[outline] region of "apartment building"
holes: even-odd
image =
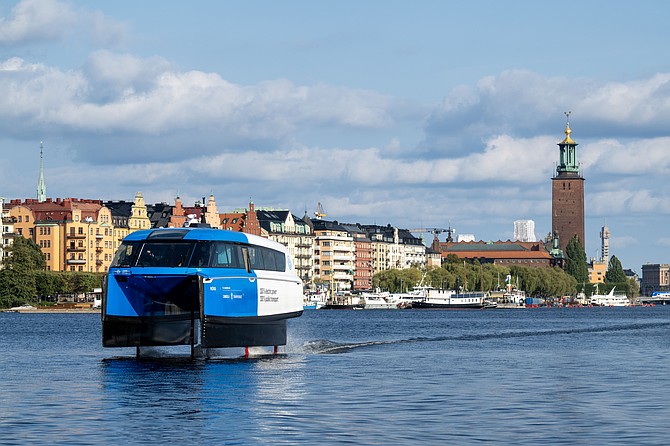
[[[355,260],[354,279],[353,290],[371,290],[373,286],[372,283],[373,274],[372,263],[372,243],[367,234],[359,225],[343,224],[342,226],[347,229],[354,239],[354,256]]]
[[[71,198],[53,200],[49,198],[42,202],[30,199],[24,201],[12,200],[9,204],[9,213],[14,222],[14,231],[18,234],[31,239],[40,247],[46,258],[46,266],[48,270],[59,271],[71,271],[102,272],[106,271],[113,258],[114,251],[112,218],[110,210],[102,205],[100,201]]]
[[[14,229],[14,221],[13,217],[9,217],[9,210],[4,208],[4,198],[0,198],[0,214],[2,229],[0,247],[0,268],[2,268],[2,261],[10,254],[10,250],[15,236]]]
[[[351,290],[354,278],[355,260],[355,246],[353,236],[341,225],[337,221],[315,220],[312,223],[315,237],[314,248],[314,278],[330,285],[330,289],[336,292],[340,291]]]
[[[258,223],[262,232],[261,235],[284,245],[288,250],[294,260],[296,272],[303,282],[303,286],[313,289],[314,267],[314,234],[311,227],[304,221],[287,210],[256,210],[255,212]]]

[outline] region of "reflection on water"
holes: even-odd
[[[304,384],[304,357],[279,355],[248,358],[220,358],[191,360],[187,358],[112,358],[101,361],[103,399],[103,411],[116,417],[115,424],[124,427],[117,433],[141,441],[160,437],[156,430],[156,419],[160,419],[159,430],[169,430],[171,441],[218,441],[223,437],[229,442],[245,442],[255,438],[261,439],[266,433],[276,431],[289,419],[295,419],[298,415],[291,409],[302,405],[300,401]]]

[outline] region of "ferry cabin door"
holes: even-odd
[[[229,242],[210,242],[209,263],[209,268],[203,269],[200,278],[201,318],[201,337],[200,341],[202,347],[242,347],[252,345],[252,340],[246,338],[243,327],[250,318],[258,317],[258,287],[256,274],[251,270],[249,259],[248,250],[246,246]]]

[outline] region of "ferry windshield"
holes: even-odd
[[[251,245],[244,245],[236,243],[220,241],[192,242],[151,242],[133,241],[123,243],[117,252],[113,261],[111,267],[166,267],[170,268],[179,267],[206,268],[233,268],[276,271],[282,272],[286,270],[286,257],[284,253],[266,247]]]
[[[187,266],[195,243],[148,243],[147,241],[144,245],[137,261],[136,266],[141,267],[174,267]]]
[[[143,267],[172,267],[187,266],[195,243],[154,243],[132,242],[124,242],[119,248],[110,267],[130,267],[134,266]]]

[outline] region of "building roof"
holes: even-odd
[[[169,205],[166,203],[157,203],[153,205],[147,205],[147,215],[151,222],[151,226],[155,228],[159,228],[168,227],[172,213],[173,206]]]
[[[103,203],[107,208],[109,208],[111,213],[113,217],[130,217],[132,207],[134,203],[125,201],[108,201]]]
[[[312,220],[314,231],[323,231],[327,230],[345,232],[349,231],[343,226],[336,221],[318,220]]]
[[[476,242],[440,242],[440,247],[443,257],[454,254],[461,258],[470,259],[474,259],[483,258],[495,260],[506,259],[531,259],[552,260],[553,258],[545,248],[542,242],[521,242],[509,241],[487,242],[482,241]]]
[[[238,232],[243,232],[246,222],[246,212],[239,212],[235,213],[219,213],[220,224],[222,229],[230,230]]]
[[[25,201],[17,200],[11,200],[6,207],[8,209],[19,206],[26,206],[33,214],[36,221],[61,221],[72,220],[72,210],[79,210],[83,219],[89,217],[93,219],[97,218],[98,213],[102,206],[102,202],[99,200],[70,198],[53,200],[52,198],[48,198],[42,202],[32,199],[26,199]]]
[[[270,221],[282,222],[286,221],[290,212],[289,210],[256,210],[257,218],[259,222]],[[293,216],[294,220],[298,220],[298,217]]]

